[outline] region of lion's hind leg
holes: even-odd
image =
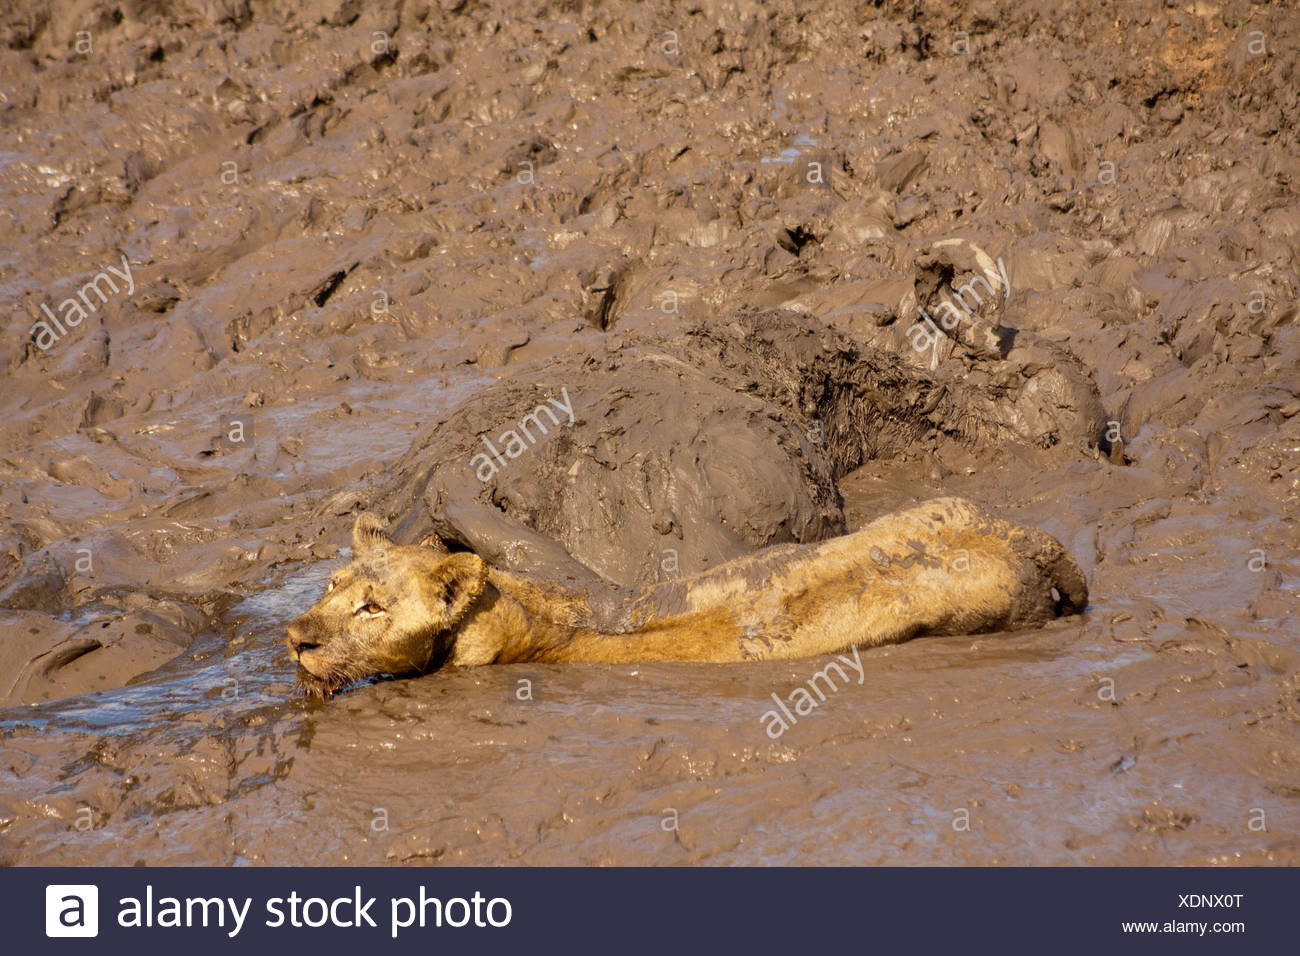
[[[1036,571],[1044,587],[1055,592],[1054,611],[1057,616],[1081,614],[1087,606],[1089,595],[1086,577],[1077,562],[1053,536],[1034,528],[1017,527],[1012,546],[1015,552]]]
[[[947,498],[930,501],[873,523],[858,533],[859,579],[864,586],[856,609],[862,632],[859,643],[891,643],[924,634],[956,634],[1006,630],[1046,623],[1059,615],[1081,613],[1089,600],[1084,572],[1056,539],[1040,530],[1009,523],[962,499]]]

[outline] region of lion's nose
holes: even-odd
[[[288,626],[288,638],[287,642],[291,651],[291,655],[296,661],[303,652],[318,648],[319,644],[306,635],[304,631],[296,621]]]

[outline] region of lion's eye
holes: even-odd
[[[374,616],[383,613],[383,608],[377,604],[371,603],[365,603],[357,608],[354,613],[356,615]]]

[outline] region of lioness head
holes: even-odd
[[[299,666],[299,681],[309,694],[326,697],[350,683],[370,676],[424,671],[483,589],[488,569],[480,557],[470,553],[450,553],[435,537],[415,546],[398,546],[389,539],[377,517],[362,513],[353,528],[353,561],[331,577],[324,597],[287,627],[290,656]]]

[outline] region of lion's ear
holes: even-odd
[[[423,548],[429,549],[441,555],[447,555],[451,552],[439,535],[435,532],[432,532],[419,541],[419,546]]]
[[[352,534],[354,557],[360,557],[376,550],[391,548],[393,543],[386,533],[384,527],[384,523],[374,514],[367,512],[363,512],[357,515]]]
[[[450,626],[458,622],[482,592],[486,584],[487,566],[479,556],[469,552],[460,552],[451,555],[439,563],[430,575],[429,582],[432,599],[445,605]]]

